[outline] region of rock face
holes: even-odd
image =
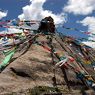
[[[76,77],[75,73],[70,69],[71,70],[67,69],[66,72],[67,76],[71,87],[72,93],[70,94],[68,88],[66,84],[67,84],[65,80],[64,79],[64,75],[59,67],[55,70],[55,77],[54,75],[54,64],[52,64],[52,62],[51,53],[49,52],[39,45],[35,44],[32,44],[28,51],[24,54],[21,56],[19,56],[19,52],[18,52],[14,55],[13,59],[16,59],[12,62],[1,72],[0,77],[0,95],[31,95],[33,94],[28,94],[27,89],[31,89],[35,87],[42,86],[54,87],[55,86],[54,81],[54,76],[55,78],[56,76],[56,81],[57,87],[61,87],[63,89],[63,93],[67,92],[69,94],[65,94],[67,95],[85,95],[81,93],[80,89],[84,88],[84,86],[81,81],[77,80]],[[65,38],[62,40],[59,36],[55,36],[55,37],[53,40],[53,46],[54,46],[56,50],[64,51],[64,53],[72,54],[73,56],[73,53],[76,53],[81,50],[79,50],[80,46],[74,44],[73,42],[74,41],[69,38]],[[36,39],[39,41],[44,42],[44,45],[49,46],[46,44],[47,42],[46,36],[41,36]],[[87,65],[83,65],[91,72],[91,74],[95,72],[92,69],[92,68],[87,67]],[[66,47],[70,47],[70,43],[76,46],[71,46],[74,48],[71,48],[73,52],[71,53],[71,51]],[[93,93],[93,91],[91,90],[87,92],[84,93]],[[88,57],[86,53],[84,51],[84,55]],[[55,58],[57,61],[59,60]],[[73,51],[76,50],[77,50],[79,51]],[[77,54],[78,56],[80,55],[78,54]],[[89,53],[90,55],[90,50]],[[11,94],[14,93],[16,94]],[[37,95],[39,94],[34,94]],[[93,95],[95,95],[94,93]],[[94,54],[94,51],[93,52]],[[81,56],[80,57],[81,59]]]

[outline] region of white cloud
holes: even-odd
[[[22,33],[23,31],[19,29],[12,28],[8,28],[8,30],[0,31],[0,34],[4,34],[4,33],[8,34],[17,33]]]
[[[8,31],[6,31],[6,33],[11,34],[11,33],[22,33],[23,31],[19,29],[15,29],[15,28],[8,28]],[[9,31],[9,32],[8,31]]]
[[[3,12],[4,11],[0,11],[0,19],[2,19],[2,18],[7,16],[7,11]]]
[[[95,33],[95,17],[94,16],[90,17],[89,16],[85,18],[81,21],[78,22],[82,23],[83,26],[88,26],[88,31],[94,33]]]
[[[87,17],[82,20],[83,21],[79,21],[77,22],[82,23],[83,26],[88,26],[88,32],[90,32],[94,34],[95,34],[95,17],[91,16],[93,17]],[[84,43],[94,48],[95,48],[95,42],[87,41],[88,42],[82,42]],[[89,34],[90,38],[89,36],[88,40],[94,40],[95,41],[95,35]]]
[[[70,0],[66,3],[68,4],[64,7],[64,11],[69,12],[67,13],[72,13],[76,15],[87,15],[91,13],[95,10],[95,0]]]
[[[31,4],[30,5],[26,5],[26,6],[21,9],[23,9],[23,13],[17,17],[22,20],[22,19],[29,20],[40,20],[47,16],[52,16],[53,17],[56,24],[64,23],[66,21],[65,17],[66,19],[66,16],[63,12],[59,14],[55,14],[51,11],[49,10],[45,10],[43,7],[43,6],[46,1],[47,0],[30,0]]]
[[[95,49],[95,42],[87,41],[81,43],[87,44],[86,45],[91,47]]]

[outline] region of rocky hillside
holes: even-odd
[[[77,80],[76,75],[74,71],[70,67],[64,70],[66,71],[65,74],[61,71],[63,70],[58,67],[56,68],[54,72],[54,68],[55,66],[52,61],[51,53],[40,45],[36,43],[33,43],[26,53],[20,56],[19,56],[23,51],[24,50],[18,51],[16,52],[12,59],[10,63],[0,74],[0,95],[86,95],[85,93],[87,93],[87,95],[94,95],[94,90],[84,84],[78,79]],[[52,44],[55,50],[62,53],[63,51],[64,55],[68,55],[73,57],[75,61],[75,63],[78,63],[78,58],[80,58],[82,64],[89,74],[93,75],[94,73],[93,67],[89,64],[91,63],[87,63],[89,60],[94,62],[94,56],[95,58],[94,51],[94,50],[85,46],[81,45],[77,43],[75,43],[75,40],[71,39],[72,38],[62,36],[57,34],[58,35],[54,36]],[[46,36],[40,36],[35,40],[44,44],[42,45],[49,47],[48,40]],[[55,63],[60,61],[54,56],[54,59]],[[77,65],[73,65],[76,67],[77,67]],[[68,78],[66,82],[66,77]],[[85,59],[87,58],[88,60]],[[87,50],[88,48],[88,52]],[[85,60],[87,61],[84,61]]]

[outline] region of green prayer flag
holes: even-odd
[[[10,51],[9,52],[7,56],[5,57],[3,61],[0,65],[0,69],[2,69],[2,67],[4,67],[8,65],[11,59],[16,51],[16,47],[14,50]]]
[[[13,51],[10,50],[6,51],[3,51],[3,53],[6,57],[8,55]]]

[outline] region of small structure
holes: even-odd
[[[41,20],[40,25],[38,29],[39,32],[46,34],[51,33],[55,33],[55,27],[53,18],[50,16],[49,17],[45,17],[45,18]]]

